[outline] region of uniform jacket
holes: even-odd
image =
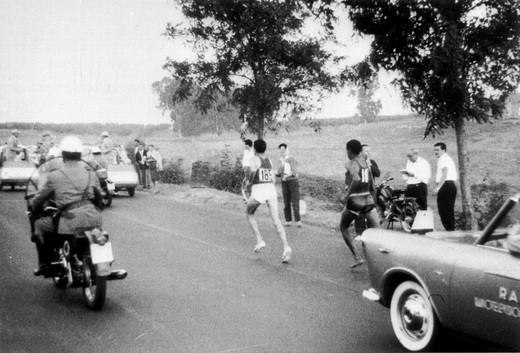
[[[74,161],[64,161],[62,166],[59,169],[49,172],[41,189],[33,200],[32,205],[35,210],[41,209],[46,200],[54,200],[59,209],[64,211],[61,216],[58,229],[58,233],[63,234],[73,234],[77,228],[98,227],[102,227],[102,221],[101,214],[91,202],[87,202],[83,205],[79,207],[68,209],[68,206],[78,201],[85,200],[94,200],[95,196],[95,188],[99,192],[100,187],[99,181],[94,171],[88,170],[82,162]]]

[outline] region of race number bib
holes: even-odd
[[[362,170],[361,168],[361,182],[364,183],[368,183],[370,181],[369,176],[369,170],[367,168],[363,168]]]
[[[264,168],[260,168],[258,171],[259,181],[262,182],[273,182],[274,179],[273,178],[272,170],[270,169]]]

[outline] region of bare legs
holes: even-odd
[[[278,215],[278,205],[277,200],[269,200],[265,203],[267,203],[272,221],[282,242],[284,250],[282,258],[282,262],[288,262],[291,257],[292,251],[288,243],[286,234],[284,228]],[[255,252],[259,251],[265,246],[265,242],[262,237],[259,230],[258,224],[254,215],[256,210],[260,204],[259,202],[255,200],[250,198],[247,205],[247,218],[255,236],[257,241],[255,248]]]

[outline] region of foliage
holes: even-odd
[[[191,183],[196,184],[209,185],[211,176],[218,168],[207,161],[197,161],[192,164],[191,177]]]
[[[161,180],[163,183],[174,184],[182,184],[186,183],[188,179],[184,170],[182,166],[183,160],[184,159],[180,158],[175,161],[170,161],[165,165],[161,174]]]
[[[357,92],[358,98],[358,102],[357,109],[359,113],[361,120],[367,123],[374,122],[382,108],[382,104],[380,100],[374,100],[373,98],[375,91],[379,88],[379,84],[378,79],[376,74],[373,74],[368,81],[364,85],[360,85]]]
[[[237,159],[234,165],[222,164],[221,163],[221,167],[214,171],[211,175],[210,179],[209,186],[218,190],[230,192],[237,194],[241,194],[241,187],[244,176],[244,173],[242,169],[241,160]]]
[[[499,183],[492,179],[490,179],[485,182],[471,186],[474,210],[479,229],[483,230],[504,203],[512,192],[509,186],[504,182]],[[461,213],[456,212],[456,229],[465,229],[467,225],[465,219]],[[509,216],[502,222],[502,226],[510,225],[512,221]]]
[[[240,123],[237,110],[233,107],[224,99],[220,97],[220,102],[216,109],[209,109],[203,114],[195,108],[193,98],[182,101],[174,100],[175,93],[179,86],[178,82],[169,77],[165,77],[160,81],[154,82],[152,85],[153,91],[158,95],[159,101],[158,107],[164,111],[170,111],[170,117],[175,129],[180,131],[181,136],[195,136],[203,133],[210,132],[220,134],[224,131],[229,130],[239,130]]]
[[[239,120],[247,123],[245,128],[262,138],[265,126],[269,126],[281,115],[299,115],[312,107],[312,102],[317,103],[326,91],[335,89],[339,83],[326,68],[338,60],[322,49],[323,38],[300,35],[310,14],[299,0],[276,1],[232,0],[208,1],[204,0],[179,0],[184,15],[189,21],[189,27],[168,24],[166,35],[174,39],[183,39],[198,56],[195,62],[168,60],[164,67],[170,71],[179,84],[174,97],[175,102],[180,102],[194,96],[194,105],[202,112],[208,111],[217,101],[216,97],[223,95],[230,98],[233,104],[239,108]]]
[[[107,131],[112,134],[116,134],[119,136],[130,136],[138,133],[147,135],[156,132],[162,131],[168,128],[170,124],[149,125],[143,126],[143,124],[124,124],[108,123],[104,124],[98,123],[67,123],[63,124],[47,123],[34,123],[12,122],[8,122],[4,123],[0,123],[0,129],[13,130],[11,129],[28,130],[35,130],[43,132],[46,131],[50,131],[55,134],[68,134],[85,136],[86,135],[99,135],[100,137],[102,131]]]
[[[319,176],[302,173],[299,174],[300,193],[303,195],[309,196],[329,203],[332,210],[341,211],[342,207],[340,200],[340,196],[343,190],[343,185],[340,181],[334,180],[330,178]]]

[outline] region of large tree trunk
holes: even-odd
[[[257,128],[257,138],[259,139],[263,139],[264,137],[265,119],[263,115],[258,117]]]
[[[458,117],[455,122],[455,128],[458,152],[459,170],[461,191],[462,203],[462,211],[465,222],[467,228],[471,227],[472,230],[477,230],[478,226],[476,220],[473,210],[471,193],[471,189],[469,181],[468,169],[469,161],[469,157],[467,149],[465,126],[465,119],[462,117]]]

